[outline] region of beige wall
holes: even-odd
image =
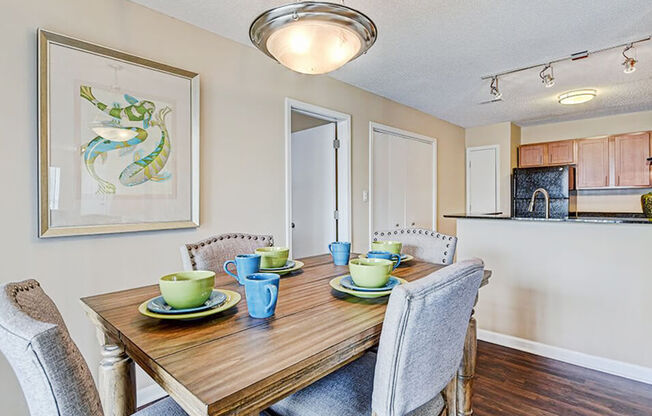
[[[511,170],[516,164],[512,154],[513,149],[520,143],[520,127],[508,122],[504,122],[495,124],[470,128],[466,129],[465,136],[465,144],[467,148],[472,147],[492,145],[498,145],[499,149],[500,164],[499,169],[500,193],[500,199],[499,208],[501,212],[509,213],[511,204],[511,195],[510,186]]]
[[[649,271],[649,253],[652,246],[652,225],[559,223],[494,220],[458,220],[458,254],[459,258],[480,257],[493,272],[490,284],[481,290],[476,314],[480,328],[553,346],[648,368],[647,374],[652,377],[652,332],[650,328],[652,282]]]
[[[53,1],[27,0],[19,2],[4,2],[0,19],[0,49],[5,57],[0,74],[3,81],[0,115],[6,133],[1,135],[0,185],[5,191],[0,218],[0,250],[3,267],[1,282],[32,277],[38,278],[60,308],[75,340],[92,368],[97,366],[99,355],[91,325],[83,315],[78,300],[81,296],[154,283],[160,275],[181,268],[177,246],[212,234],[231,231],[274,234],[279,243],[284,243],[284,99],[290,97],[352,115],[352,157],[353,241],[355,250],[366,250],[368,234],[368,205],[362,202],[362,191],[368,188],[368,130],[370,120],[438,138],[438,228],[445,233],[455,233],[455,220],[442,219],[441,214],[464,210],[464,129],[325,76],[316,77],[299,75],[283,68],[255,50],[123,0],[67,0]],[[38,26],[201,73],[201,225],[200,229],[88,237],[74,237],[44,240],[37,239],[36,173],[37,143],[36,30]],[[13,376],[6,363],[0,358],[0,400],[4,414],[25,415]]]
[[[633,132],[652,130],[652,111],[647,111],[602,117],[522,127],[522,144],[591,137]],[[650,190],[623,190],[578,191],[577,206],[578,211],[587,212],[642,212],[640,195]]]

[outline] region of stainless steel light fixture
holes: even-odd
[[[498,100],[502,98],[502,94],[499,90],[498,81],[498,77],[494,76],[491,81],[490,88],[490,94],[492,95],[493,99],[494,100]]]
[[[621,64],[625,67],[623,72],[627,74],[630,73],[634,72],[636,69],[635,65],[638,61],[635,59],[626,55],[626,54],[629,50],[633,49],[633,44],[628,44],[630,45],[626,46],[622,53],[622,54],[625,59],[625,61]]]
[[[342,4],[314,1],[302,1],[277,7],[264,12],[252,22],[249,33],[252,43],[265,54],[294,71],[306,74],[323,74],[335,70],[364,53],[373,45],[377,37],[377,29],[373,21],[360,12]]]
[[[554,86],[555,82],[554,74],[553,69],[551,64],[550,63],[546,65],[545,65],[543,69],[540,73],[539,75],[545,87],[548,88]],[[545,72],[548,71],[548,73]]]

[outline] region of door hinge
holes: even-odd
[[[339,220],[339,212],[338,210],[334,210],[333,215],[334,213],[334,218],[335,220]]]
[[[333,148],[335,149],[339,149],[340,147],[340,140],[338,139],[334,139],[333,142]]]

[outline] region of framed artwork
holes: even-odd
[[[39,238],[63,236],[112,233],[195,227],[199,226],[199,78],[198,74],[55,33],[38,30],[39,74]]]

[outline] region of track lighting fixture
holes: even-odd
[[[539,75],[545,87],[549,88],[555,85],[555,80],[552,66],[549,62],[549,64],[545,65],[543,69],[540,73]],[[548,71],[548,73],[545,72]]]
[[[492,95],[493,99],[494,100],[498,100],[502,98],[502,94],[499,90],[498,81],[498,77],[494,76],[491,81],[490,88],[490,94]]]
[[[622,53],[622,54],[625,59],[625,61],[621,64],[625,67],[623,72],[627,74],[630,73],[634,72],[636,69],[635,65],[638,61],[632,57],[628,57],[625,53],[632,49],[633,49],[633,44],[628,44],[625,48]]]

